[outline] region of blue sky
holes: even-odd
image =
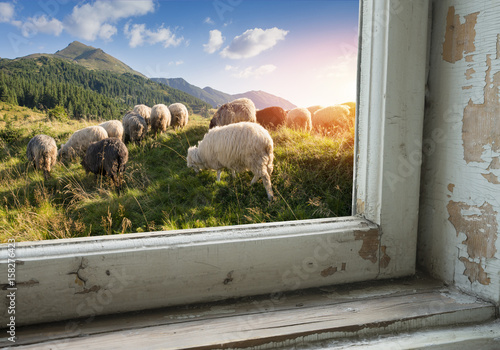
[[[287,99],[298,106],[327,105],[355,100],[358,17],[359,0],[206,0],[76,1],[66,0],[0,1],[0,58],[19,58],[32,53],[53,53],[66,47],[70,42],[77,40],[87,45],[102,49],[148,77],[183,78],[192,84],[202,87],[208,86],[232,94],[253,90],[262,90]]]

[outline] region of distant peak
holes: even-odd
[[[61,50],[59,50],[55,53],[66,52],[72,52],[76,50],[80,52],[84,51],[95,50],[95,48],[84,44],[78,41],[73,41],[65,48]]]
[[[68,46],[68,47],[73,46],[82,46],[91,48],[90,47],[90,46],[84,44],[78,41],[75,41],[71,42]]]

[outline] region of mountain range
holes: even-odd
[[[182,78],[150,78],[154,81],[182,91],[206,102],[215,107],[241,97],[246,97],[251,99],[255,103],[256,108],[260,109],[272,106],[279,106],[285,109],[291,109],[296,107],[294,104],[280,97],[261,91],[250,91],[234,95],[219,91],[210,87],[201,88],[191,84]],[[118,59],[106,53],[101,49],[86,45],[78,41],[74,41],[65,48],[53,54],[46,54],[36,53],[22,58],[34,58],[46,56],[64,59],[80,65],[90,70],[99,71],[103,70],[121,74],[127,73],[144,77],[140,72],[136,71]]]
[[[295,108],[296,106],[292,103],[280,97],[261,91],[250,91],[243,93],[233,95],[219,91],[210,87],[201,88],[191,84],[182,78],[151,78],[155,81],[185,92],[210,104],[214,107],[218,106],[236,99],[245,97],[251,99],[254,103],[257,109],[261,109],[272,106],[280,106],[286,110]]]

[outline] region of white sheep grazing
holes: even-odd
[[[55,164],[57,160],[57,146],[55,141],[51,136],[43,135],[37,135],[30,140],[27,147],[27,157],[29,162],[32,163],[35,168],[39,170],[43,170],[45,181],[49,178],[51,169]]]
[[[58,152],[58,155],[62,161],[73,159],[77,157],[83,157],[89,145],[94,142],[99,141],[108,137],[106,130],[100,126],[90,126],[79,130],[74,133],[65,144],[62,144]]]
[[[134,106],[133,112],[137,113],[144,118],[145,121],[149,129],[150,123],[150,119],[152,108],[147,106],[143,104],[139,104]]]
[[[351,118],[351,114],[349,106],[344,105],[333,105],[335,106],[330,106],[317,110],[312,117],[312,123],[315,130],[323,132],[326,132],[338,130],[346,130],[350,128],[354,123],[354,118]]]
[[[201,141],[199,141],[198,146],[193,146],[188,149],[187,162],[187,166],[192,168],[197,172],[204,169],[210,169],[217,170],[217,181],[220,181],[221,170],[224,168],[239,172],[249,170],[254,174],[251,184],[255,183],[261,177],[269,200],[273,200],[273,194],[270,176],[273,170],[273,141],[268,131],[259,124],[251,122],[240,122],[210,129]]]
[[[310,131],[312,129],[311,114],[309,110],[305,108],[295,108],[288,111],[286,118],[286,126],[290,128],[298,129],[302,129],[306,131]]]
[[[315,112],[320,109],[324,108],[324,106],[319,105],[315,105],[313,106],[308,107],[306,108],[310,111],[311,117],[312,117]]]
[[[147,124],[142,116],[135,112],[127,112],[123,118],[122,122],[124,130],[124,139],[127,143],[129,141],[136,142],[140,142],[146,135],[148,128]]]
[[[182,128],[188,124],[188,113],[189,115],[187,108],[184,104],[180,103],[173,103],[168,107],[171,114],[171,126],[175,128],[175,129],[180,128]]]
[[[245,98],[240,98],[230,102],[222,105],[218,109],[211,120],[209,127],[210,129],[216,126],[221,126],[244,121],[247,122],[257,122],[256,117],[256,109],[255,105],[251,99]]]
[[[111,121],[107,121],[100,124],[98,125],[104,128],[108,134],[108,137],[115,138],[122,140],[124,135],[124,130],[122,122],[118,120],[109,120]]]
[[[154,134],[165,132],[171,123],[171,114],[169,109],[166,105],[162,104],[158,104],[152,107],[151,116],[151,129]]]

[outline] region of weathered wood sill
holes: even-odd
[[[168,308],[109,316],[92,317],[71,321],[18,328],[16,345],[21,349],[113,349],[211,349],[234,348],[300,348],[306,344],[309,350],[315,341],[357,339],[378,335],[392,335],[440,327],[478,324],[496,319],[497,311],[494,305],[463,294],[436,281],[422,276],[387,281],[366,282],[238,299],[229,301]],[[13,346],[7,340],[3,331],[0,346]]]

